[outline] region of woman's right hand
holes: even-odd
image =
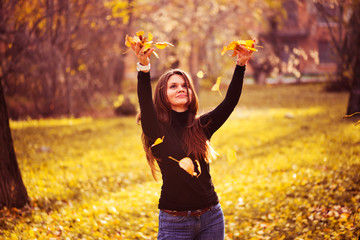
[[[140,44],[139,42],[137,43],[131,44],[131,48],[132,48],[135,54],[138,59],[139,63],[144,66],[148,65],[150,62],[150,57],[152,53],[155,50],[152,48],[148,49],[145,54],[144,50],[144,46],[143,48],[140,48]]]

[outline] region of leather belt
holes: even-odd
[[[182,211],[177,211],[161,209],[160,210],[171,215],[176,216],[200,216],[204,213],[209,211],[213,208],[211,207],[207,207],[209,208],[206,208],[198,210]]]

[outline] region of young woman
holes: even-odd
[[[209,143],[210,138],[228,118],[237,104],[241,94],[246,63],[250,59],[252,52],[242,47],[236,51],[237,55],[235,71],[225,98],[214,110],[198,117],[198,100],[190,77],[184,72],[177,69],[168,71],[160,77],[156,87],[153,101],[150,80],[150,56],[154,49],[150,49],[146,52],[140,48],[140,44],[133,44],[132,47],[138,59],[138,96],[141,113],[139,117],[143,132],[143,143],[147,159],[154,177],[158,165],[160,169],[163,183],[159,203],[159,226],[158,239],[167,239],[174,240],[179,239],[216,240],[224,239],[224,216],[211,179],[209,163],[213,151]]]

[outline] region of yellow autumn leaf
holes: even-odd
[[[198,160],[195,160],[195,162],[197,165],[197,169],[199,173],[198,175],[196,172],[195,172],[192,174],[198,178],[201,174],[201,166]]]
[[[197,176],[193,174],[195,173],[196,174],[194,171],[194,165],[192,161],[189,157],[186,157],[182,159],[179,162],[179,166],[188,173],[192,176]]]
[[[222,97],[222,95],[220,91],[220,87],[221,79],[223,77],[218,77],[216,83],[212,86],[211,91],[218,91],[221,97]]]
[[[224,55],[228,49],[227,46],[224,46],[222,51],[221,54],[222,55]]]
[[[159,42],[153,43],[153,35],[149,32],[147,38],[144,34],[146,33],[142,30],[137,32],[136,31],[136,35],[132,37],[126,35],[125,40],[125,45],[130,48],[133,44],[140,43],[140,48],[144,48],[144,50],[145,52],[149,50],[150,48],[154,46],[158,48],[159,49],[163,49],[167,47],[168,46],[174,46],[174,45],[168,42]],[[155,57],[159,58],[158,54],[154,52],[152,53],[156,56]]]
[[[134,38],[133,38],[130,36],[126,35],[125,44],[127,47],[131,47],[131,44],[135,44],[136,43]]]
[[[127,47],[131,47],[131,44],[129,40],[129,36],[127,34],[125,40],[125,44]]]
[[[149,31],[148,36],[148,41],[152,41],[153,40],[153,36]]]
[[[229,50],[233,50],[240,44],[236,41],[233,42],[232,42],[228,45],[227,49]]]
[[[235,150],[231,149],[228,149],[227,153],[227,157],[228,163],[233,164],[231,163],[235,163],[237,159]]]
[[[253,40],[239,40],[236,42],[240,45],[242,45],[246,48],[250,50],[257,51],[257,49],[253,48],[253,44],[255,47],[255,41]]]
[[[154,44],[156,45],[155,46],[159,49],[163,49],[168,46],[175,46],[170,43],[166,42],[158,42]]]
[[[161,138],[157,138],[154,143],[154,144],[151,145],[151,148],[162,143],[164,138],[164,136]]]
[[[221,52],[221,55],[223,55],[229,50],[233,50],[237,49],[241,45],[247,49],[253,51],[258,51],[255,47],[255,41],[256,40],[239,40],[231,42],[228,46],[224,46]],[[235,53],[231,56],[235,56],[236,55]],[[256,46],[257,47],[262,47],[260,46]]]
[[[141,36],[144,35],[144,31],[142,30],[138,31],[136,34],[137,36]]]
[[[152,45],[151,42],[148,42],[144,43],[144,52],[145,52],[149,49],[150,49]]]

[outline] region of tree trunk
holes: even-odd
[[[199,83],[197,77],[196,78],[198,69],[199,71],[198,47],[196,43],[196,39],[191,42],[191,46],[189,60],[189,70],[191,78],[192,78],[195,90],[197,93],[199,90]]]
[[[360,3],[354,3],[353,13],[350,20],[350,29],[348,38],[349,44],[349,50],[351,51],[349,54],[349,59],[351,60],[352,76],[352,82],[350,90],[350,95],[347,110],[347,115],[352,114],[356,112],[360,112],[360,49],[359,45],[360,37],[360,31],[359,27],[360,19]]]
[[[347,114],[349,115],[358,112],[360,112],[360,86],[359,86],[356,88],[353,87],[350,93],[349,101],[348,103]]]
[[[353,77],[352,85],[351,87],[349,100],[348,104],[347,113],[348,115],[352,114],[356,112],[360,112],[360,56],[358,55],[357,55],[353,65],[354,72]],[[359,36],[360,34],[360,31],[358,31],[359,32]],[[357,37],[360,39],[360,36]]]
[[[6,105],[4,94],[0,78],[0,144],[0,209],[4,207],[13,208],[11,207],[21,208],[29,203],[29,198],[24,184],[21,175],[18,165],[13,145],[9,123],[8,115]]]
[[[113,76],[113,83],[115,84],[115,88],[117,91],[117,93],[121,94],[123,93],[122,84],[125,78],[125,73],[126,69],[125,58],[127,54],[122,54],[122,56],[117,57],[116,64],[115,68],[113,69],[115,70]],[[121,52],[125,52],[128,50],[127,49],[124,45],[125,38],[128,33],[129,35],[129,33],[131,29],[133,18],[133,0],[127,0],[127,5],[126,9],[127,9],[129,13],[129,19],[124,28],[120,36],[120,46]]]

